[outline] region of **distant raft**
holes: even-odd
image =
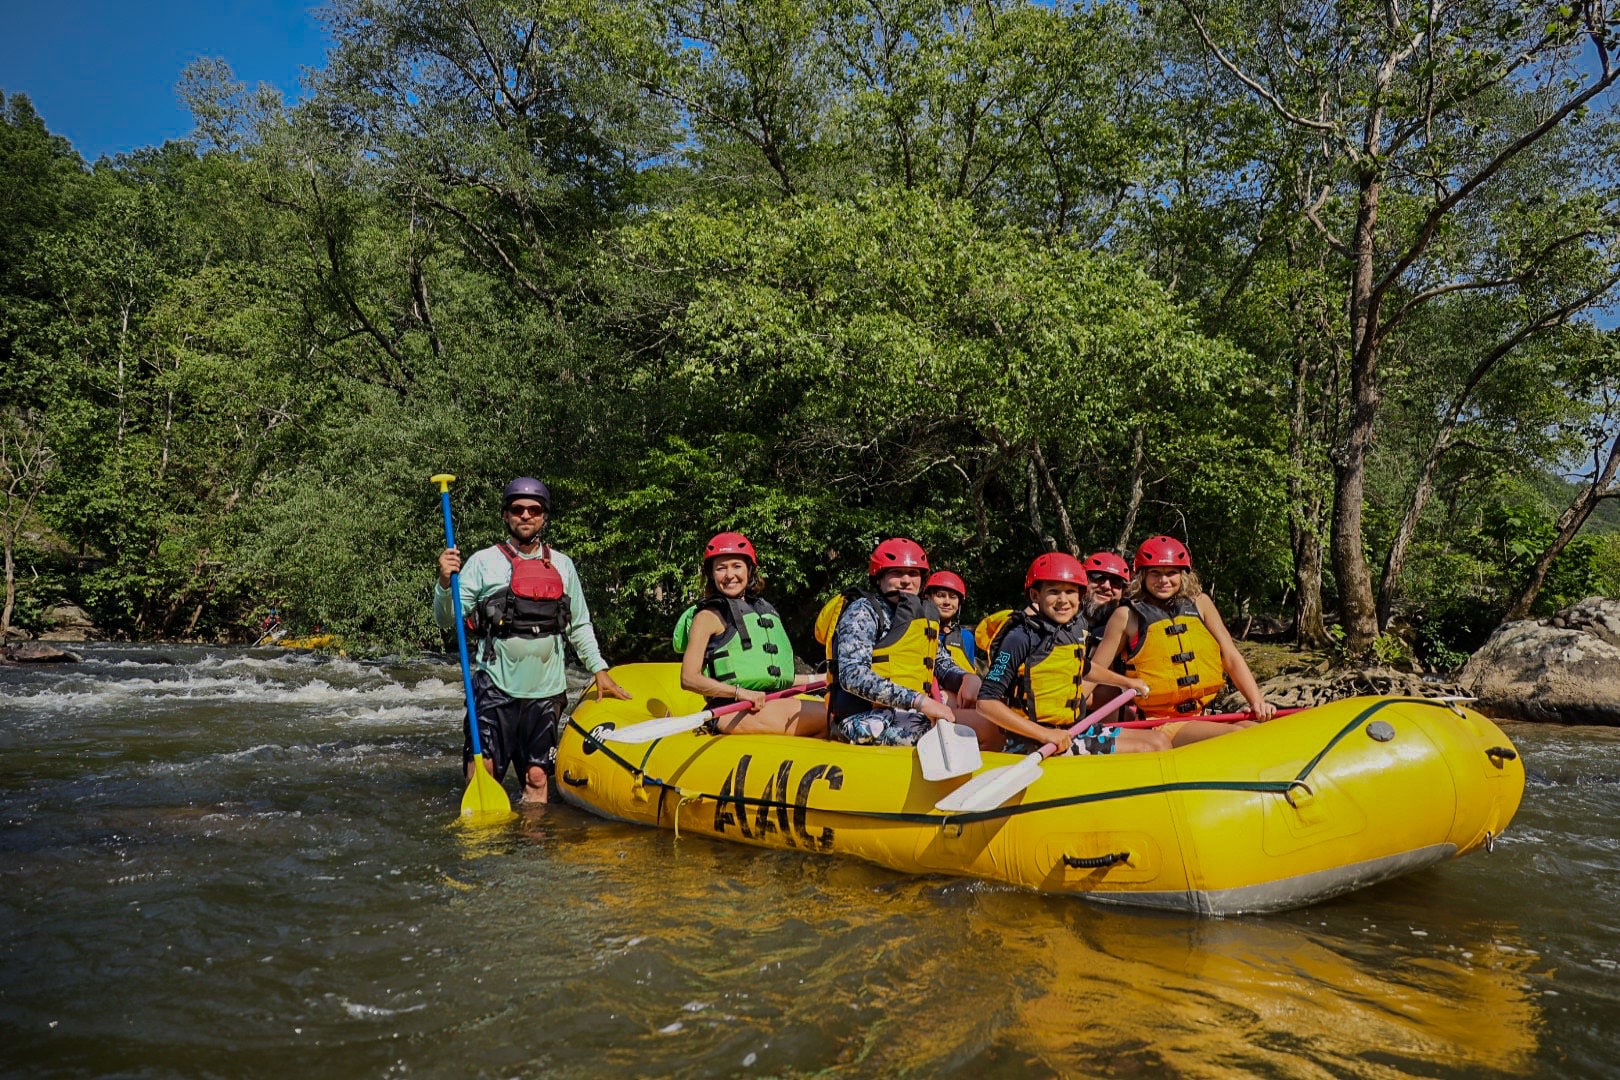
[[[271,643],[282,648],[313,650],[340,650],[344,644],[342,636],[331,633],[322,633],[295,637],[285,637],[276,639]]]
[[[1450,703],[1418,698],[1359,696],[1163,753],[1048,759],[1038,781],[1000,808],[974,814],[944,814],[934,804],[968,777],[928,783],[910,748],[857,746],[789,736],[680,734],[642,745],[614,744],[612,730],[655,717],[701,710],[702,698],[680,689],[678,664],[638,664],[613,669],[613,676],[634,700],[599,699],[593,687],[579,704],[561,739],[557,774],[564,799],[603,817],[763,846],[852,855],[904,872],[966,875],[1116,904],[1222,915],[1292,909],[1428,867],[1493,843],[1512,819],[1522,798],[1525,771],[1511,742],[1491,720]],[[986,753],[982,769],[1017,763],[1019,756]]]

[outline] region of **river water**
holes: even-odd
[[[0,1072],[7,1076],[269,1077],[540,1076],[1620,1076],[1620,731],[1507,724],[1532,774],[1523,808],[1495,850],[1290,914],[1221,920],[1113,910],[966,880],[909,877],[849,860],[760,850],[601,821],[557,805],[474,840],[452,825],[460,799],[460,675],[442,664],[387,666],[273,650],[90,646],[81,665],[0,669]]]

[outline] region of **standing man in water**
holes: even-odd
[[[475,646],[473,692],[485,760],[498,781],[512,762],[523,784],[522,804],[546,804],[555,767],[560,722],[566,699],[564,638],[594,678],[600,696],[627,699],[631,696],[610,677],[595,638],[580,579],[571,560],[540,539],[551,507],[549,488],[539,480],[520,476],[503,490],[502,515],[509,539],[474,553],[463,566],[459,549],[449,548],[440,553],[433,608],[436,623],[445,630],[455,629],[454,605],[450,592],[452,575],[459,573],[460,599]],[[473,761],[470,732],[464,741],[464,764],[470,780]]]

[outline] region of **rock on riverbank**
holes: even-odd
[[[1620,725],[1620,600],[1592,597],[1559,612],[1548,621],[1522,620],[1501,625],[1461,671],[1458,681],[1479,700],[1478,707],[1495,715],[1525,720]]]
[[[81,661],[82,657],[76,653],[39,642],[24,641],[5,644],[0,650],[0,661],[12,663],[60,663]]]
[[[1387,667],[1334,670],[1323,673],[1288,673],[1264,680],[1260,684],[1267,700],[1280,709],[1311,707],[1355,696],[1370,695],[1419,697],[1460,696],[1465,693],[1457,684]],[[1213,712],[1242,711],[1248,706],[1240,695],[1232,691],[1216,701]]]

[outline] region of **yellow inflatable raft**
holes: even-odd
[[[340,635],[329,633],[322,633],[302,636],[276,639],[271,643],[283,648],[313,650],[336,650],[342,648],[344,642]]]
[[[1166,753],[1048,759],[1039,780],[998,809],[972,814],[941,814],[934,803],[969,778],[927,782],[910,748],[864,747],[796,737],[675,735],[645,745],[614,744],[612,730],[653,717],[697,712],[703,700],[679,688],[677,664],[642,664],[613,669],[634,701],[600,700],[593,687],[577,707],[561,741],[557,774],[564,799],[604,817],[764,846],[853,855],[905,872],[967,875],[1107,902],[1221,915],[1297,907],[1423,868],[1492,843],[1512,818],[1523,794],[1524,768],[1507,737],[1489,719],[1446,703],[1415,698],[1363,697],[1334,703]],[[982,769],[1014,764],[1018,756],[986,753]]]

